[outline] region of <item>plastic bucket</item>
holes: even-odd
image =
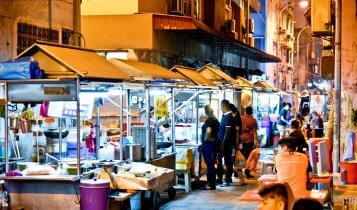
[[[345,170],[346,184],[357,184],[357,172],[356,174],[357,168],[357,162],[340,162],[339,164],[340,168]],[[341,175],[342,177],[342,174]]]
[[[81,181],[80,186],[80,194],[81,198],[80,200],[81,210],[107,210],[108,208],[108,204],[110,189],[110,182],[106,180],[96,179],[86,180]]]

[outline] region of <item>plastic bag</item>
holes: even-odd
[[[237,169],[242,169],[246,167],[246,160],[242,153],[241,154],[240,150],[237,150],[235,154],[234,168],[235,167]]]
[[[246,169],[253,171],[255,171],[257,167],[260,155],[260,151],[259,148],[255,148],[250,154],[247,161],[246,165]]]

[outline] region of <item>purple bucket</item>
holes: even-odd
[[[110,185],[109,181],[105,180],[98,179],[95,179],[91,180],[85,180],[81,181],[80,186],[80,196],[81,196],[80,200],[81,210],[107,210],[108,208],[108,204],[110,189]]]

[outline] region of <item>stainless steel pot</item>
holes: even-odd
[[[144,146],[140,144],[126,144],[125,147],[125,159],[130,159],[132,161],[138,161],[143,159],[144,155]]]

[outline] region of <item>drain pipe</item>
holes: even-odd
[[[336,0],[336,13],[335,20],[336,24],[335,39],[335,61],[334,72],[335,90],[334,113],[334,121],[333,144],[333,172],[338,173],[339,171],[339,167],[338,165],[340,161],[340,126],[341,104],[341,42],[342,26],[341,22],[342,18],[341,19],[342,13],[342,0]]]

